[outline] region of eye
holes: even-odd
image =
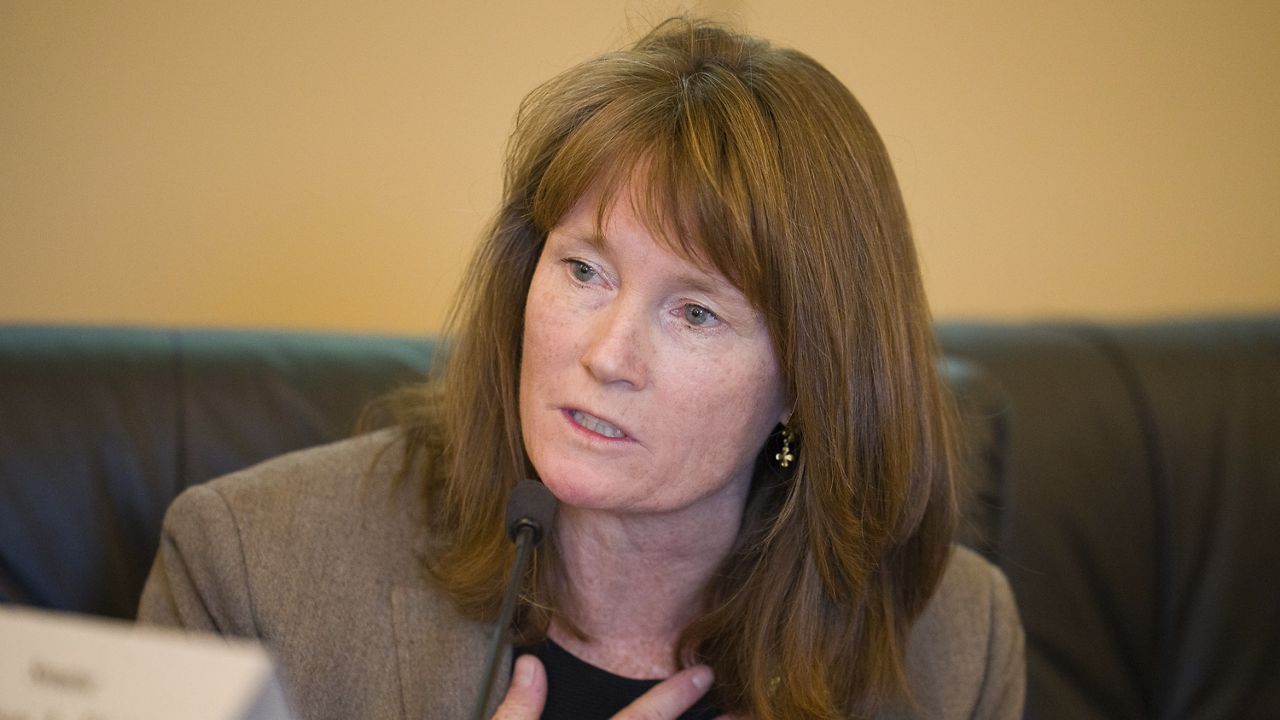
[[[690,303],[683,306],[683,315],[686,322],[695,327],[703,328],[716,326],[720,321],[714,312],[702,306]]]
[[[562,261],[569,267],[569,271],[573,278],[579,282],[584,283],[589,283],[597,277],[598,273],[592,266],[585,262],[573,258],[569,258]]]

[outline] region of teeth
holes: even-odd
[[[620,438],[625,435],[621,430],[600,419],[579,410],[575,410],[572,414],[574,421],[585,428],[610,438]]]

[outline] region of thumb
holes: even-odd
[[[493,720],[536,720],[540,717],[546,700],[547,686],[545,671],[540,661],[532,655],[523,655],[516,661],[511,682],[506,695],[493,716]]]

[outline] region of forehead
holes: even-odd
[[[589,208],[583,213],[600,233],[612,209],[627,207],[660,246],[704,272],[722,276],[758,309],[765,309],[771,263],[766,261],[768,237],[757,235],[759,210],[753,205],[749,181],[730,171],[731,178],[708,173],[695,157],[685,150],[654,144],[624,143],[620,151],[595,154],[585,165],[575,165],[570,157],[557,157],[538,182],[531,206],[533,221],[544,235],[563,223],[575,209]]]
[[[628,206],[608,205],[602,218],[595,213],[598,206],[591,198],[576,205],[552,231],[573,242],[589,245],[605,255],[613,255],[634,245],[638,241],[651,244],[668,257],[655,263],[648,259],[655,269],[665,273],[670,281],[681,286],[715,295],[738,298],[747,303],[744,294],[722,273],[704,258],[693,258],[681,253],[680,247],[669,240],[669,235],[660,234],[641,221]]]
[[[726,286],[738,289],[736,283],[710,259],[710,254],[696,220],[688,217],[689,213],[670,209],[661,200],[659,195],[645,188],[647,178],[643,175],[633,177],[615,188],[597,182],[570,207],[553,228],[604,251],[609,243],[622,240],[610,235],[620,232],[619,222],[638,225],[659,248],[668,252],[689,266],[690,273],[704,276]]]

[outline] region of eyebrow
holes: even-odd
[[[548,233],[548,239],[552,233],[559,233],[573,241],[584,242],[596,249],[602,251],[607,250],[607,239],[594,227],[589,229],[561,224],[552,228]]]
[[[671,277],[670,282],[673,287],[687,288],[693,292],[704,295],[715,305],[714,310],[723,317],[738,323],[742,322],[748,314],[757,310],[742,290],[717,271],[700,270],[695,272],[680,272]]]
[[[702,293],[734,299],[743,294],[726,279],[706,274],[696,274],[682,273],[673,278],[674,282]]]
[[[750,301],[746,299],[745,294],[717,271],[710,272],[703,271],[695,273],[684,272],[671,277],[671,283],[701,293],[713,296],[719,301],[733,301],[751,307]],[[609,252],[609,239],[594,227],[586,228],[579,226],[570,226],[562,224],[554,228],[552,232],[559,232],[571,241],[583,242],[603,253]],[[696,267],[696,263],[683,257],[665,244],[659,242],[659,246],[692,264]]]

